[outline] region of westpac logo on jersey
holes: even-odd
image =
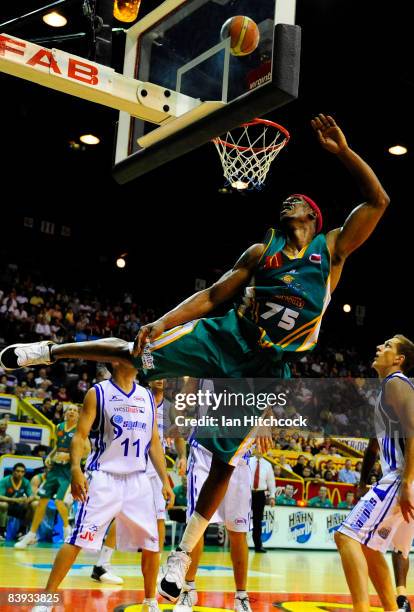
[[[116,406],[112,409],[116,412],[139,413],[142,414],[146,413],[145,412],[145,406],[142,407],[138,406]]]

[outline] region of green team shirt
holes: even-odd
[[[346,501],[342,501],[338,503],[337,506],[338,509],[351,509],[353,508],[355,504],[353,504],[349,505]]]
[[[65,423],[59,423],[57,426],[57,443],[56,452],[63,452],[70,453],[70,445],[74,434],[76,430],[76,426],[75,426],[68,430],[65,429]]]
[[[183,487],[183,485],[178,485],[173,488],[173,491],[175,495],[175,506],[187,506],[187,492],[186,488]]]
[[[290,505],[294,506],[297,503],[295,499],[287,497],[285,494],[282,494],[277,497],[275,502],[277,506],[278,505]]]
[[[332,508],[333,506],[332,502],[327,498],[323,500],[318,496],[315,497],[310,499],[307,504],[308,507]]]
[[[29,480],[25,478],[23,478],[19,487],[17,489],[11,475],[5,477],[0,480],[0,495],[12,498],[18,498],[26,496],[29,497],[32,495],[32,489]]]
[[[245,324],[259,328],[260,334],[259,342],[262,347],[272,349],[281,354],[312,350],[317,342],[322,318],[330,300],[330,256],[325,235],[319,234],[294,258],[290,258],[282,252],[286,242],[286,237],[282,232],[270,229],[265,239],[266,247],[250,286],[246,288],[241,299],[235,306],[240,317],[244,320]]]

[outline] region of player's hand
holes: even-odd
[[[328,115],[320,114],[311,121],[312,126],[322,147],[332,153],[337,154],[347,149],[348,145],[345,136],[342,131],[337,125],[334,119]]]
[[[177,472],[179,476],[184,476],[186,473],[187,465],[187,461],[186,457],[182,457],[178,459],[176,464],[177,470]]]
[[[80,468],[72,469],[71,486],[71,493],[74,499],[81,502],[85,502],[87,498],[88,486],[88,482],[84,474]]]
[[[175,502],[175,495],[172,488],[169,482],[168,482],[163,485],[162,492],[162,494],[164,498],[167,502],[167,509],[169,509],[173,507]]]
[[[157,321],[148,324],[141,327],[134,341],[133,352],[133,356],[136,357],[140,356],[146,344],[159,337],[165,330],[165,325],[161,318]]]
[[[410,522],[410,519],[414,520],[414,496],[413,487],[412,483],[407,483],[403,482],[401,488],[399,499],[399,503],[404,520],[408,523]]]
[[[363,497],[369,490],[371,488],[369,484],[363,483],[360,482],[357,486],[356,494],[356,498],[359,499]]]
[[[256,447],[258,451],[264,455],[272,448],[273,448],[273,440],[271,435],[268,435],[264,436],[257,436],[255,439]]]

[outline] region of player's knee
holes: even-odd
[[[0,503],[0,511],[6,511],[8,510],[8,506],[9,506],[8,502],[3,501],[1,502]]]
[[[234,466],[232,466],[218,459],[213,455],[213,458],[210,472],[209,477],[214,479],[217,484],[224,483],[229,481],[234,470]]]
[[[336,531],[334,535],[334,537],[335,543],[338,549],[342,547],[344,544],[347,538],[348,537],[338,531]]]
[[[239,542],[243,542],[243,540],[246,540],[246,533],[244,532],[240,532],[234,531],[230,529],[227,527],[228,534],[230,541]]]

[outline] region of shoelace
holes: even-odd
[[[183,605],[187,605],[191,607],[192,607],[192,601],[191,596],[189,591],[184,591],[181,595],[181,600],[179,603]]]
[[[248,603],[249,605],[249,599],[247,598],[236,598],[241,604],[243,612],[249,612],[249,608]]]

